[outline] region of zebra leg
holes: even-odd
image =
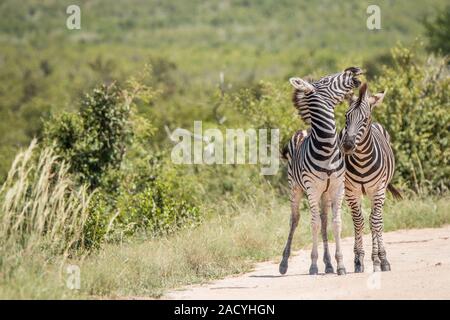
[[[372,236],[372,256],[373,268],[374,272],[378,272],[381,271],[381,262],[379,258],[378,251],[378,239],[376,229],[377,224],[375,215],[373,209],[372,210],[370,217],[370,225]]]
[[[379,246],[378,244],[379,234],[381,231],[382,222],[381,217],[381,211],[378,209],[380,204],[380,193],[376,193],[372,198],[372,208],[370,216],[370,225],[372,236],[372,255],[373,269],[375,273],[381,271],[381,261],[379,257]]]
[[[327,218],[329,210],[331,206],[331,201],[330,203],[329,199],[324,196],[323,195],[322,204],[322,208],[320,216],[321,220],[321,230],[324,250],[324,254],[323,259],[325,266],[325,273],[334,273],[334,271],[333,267],[331,263],[331,259],[329,251],[328,243],[327,226],[328,219]]]
[[[379,256],[381,263],[381,271],[391,271],[391,267],[390,264],[387,259],[383,241],[382,236],[383,229],[383,225],[382,224],[378,239],[379,252]]]
[[[333,229],[336,247],[335,257],[337,262],[337,275],[345,275],[346,273],[345,267],[343,263],[343,255],[341,249],[341,244],[340,240],[342,227],[341,216],[341,207],[344,194],[344,187],[343,183],[338,186],[337,191],[335,195],[335,199],[332,201],[333,221]]]
[[[308,196],[309,204],[311,212],[311,222],[312,242],[311,261],[311,265],[309,271],[309,275],[318,275],[318,268],[317,264],[318,256],[318,239],[320,228],[321,223],[320,216],[320,206],[319,202],[321,196],[315,191],[309,190]]]
[[[390,264],[387,259],[382,235],[383,231],[383,220],[382,211],[385,199],[385,190],[384,188],[374,197],[373,204],[374,221],[377,239],[378,249],[378,257],[380,261],[381,271],[390,271],[391,269]]]
[[[291,207],[290,230],[285,248],[283,252],[283,257],[281,262],[279,266],[279,270],[280,274],[286,274],[288,267],[288,261],[291,251],[291,245],[294,233],[299,221],[299,202],[302,194],[301,190],[297,187],[292,187],[291,190],[291,197],[290,195]]]
[[[365,254],[363,244],[364,219],[361,208],[361,195],[352,193],[353,194],[346,196],[348,205],[351,209],[352,218],[354,226],[355,241],[354,242],[354,252],[355,256],[354,261],[354,267],[355,273],[360,273],[364,272],[364,256]]]
[[[370,221],[372,236],[372,256],[373,268],[374,272],[378,272],[381,271],[381,260],[379,259],[378,248],[378,238],[376,228],[376,220],[373,210],[371,213]]]
[[[317,275],[318,273],[318,268],[317,264],[318,256],[318,236],[319,234],[321,221],[320,220],[320,215],[319,210],[317,205],[314,209],[311,207],[312,218],[311,225],[312,236],[313,244],[311,254],[311,265],[309,270],[309,274],[312,275]]]

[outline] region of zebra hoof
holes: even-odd
[[[355,273],[364,273],[364,266],[361,264],[355,264]]]
[[[284,273],[285,275],[288,269],[288,262],[284,260],[280,263],[279,268],[279,270],[280,274],[284,275]]]
[[[379,265],[374,265],[373,268],[374,272],[381,272],[382,270],[381,271],[381,266]]]
[[[327,265],[325,268],[325,272],[326,274],[330,274],[334,273],[334,269],[332,265]]]
[[[337,269],[337,274],[340,275],[346,275],[346,271],[345,267],[342,267]]]
[[[390,262],[385,261],[387,262],[382,263],[381,266],[381,271],[385,272],[386,271],[391,271],[391,267],[389,263]]]
[[[364,271],[363,257],[359,257],[355,256],[354,265],[355,273],[363,273]]]
[[[318,267],[315,265],[311,265],[311,266],[309,270],[309,274],[312,275],[317,275],[318,273]]]

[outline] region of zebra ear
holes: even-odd
[[[386,93],[386,89],[385,91],[378,93],[375,94],[369,98],[369,104],[372,106],[370,107],[374,107],[382,103],[383,100]]]
[[[302,79],[297,77],[290,78],[290,82],[293,87],[298,90],[307,93],[314,92],[315,90],[314,86],[312,85],[308,82]]]
[[[359,90],[359,95],[358,99],[362,100],[365,96],[367,92],[368,94],[368,87],[367,82],[366,82],[362,84]]]

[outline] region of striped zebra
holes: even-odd
[[[292,238],[299,221],[299,202],[303,192],[306,193],[311,213],[311,224],[313,244],[309,273],[313,275],[318,273],[317,261],[318,257],[318,234],[321,228],[324,245],[324,251],[325,273],[334,273],[328,248],[327,229],[327,214],[332,209],[334,234],[336,241],[337,274],[341,275],[346,274],[340,246],[341,220],[340,212],[344,191],[344,161],[339,148],[334,115],[334,108],[339,103],[355,88],[362,84],[356,77],[362,73],[360,68],[351,67],[340,73],[323,77],[318,81],[310,83],[300,78],[291,78],[290,82],[294,88],[293,102],[303,120],[311,126],[308,132],[299,132],[292,137],[284,153],[288,159],[288,180],[291,191],[290,197],[291,207],[290,229],[282,260],[279,267],[279,273],[286,274],[288,267],[288,259],[290,255]]]
[[[401,197],[400,193],[390,184],[394,171],[395,164],[393,152],[390,143],[390,137],[386,130],[378,123],[373,123],[371,115],[373,108],[381,103],[385,95],[385,92],[369,95],[366,82],[360,87],[359,97],[354,97],[346,114],[346,122],[345,127],[339,134],[340,143],[345,156],[346,171],[345,178],[345,198],[351,210],[354,224],[355,236],[354,252],[355,256],[354,264],[355,272],[364,272],[364,253],[362,237],[364,226],[364,220],[361,208],[361,200],[363,195],[367,195],[373,205],[370,216],[370,224],[372,235],[372,258],[374,271],[390,271],[390,265],[387,259],[382,236],[383,226],[382,211],[387,188],[397,198]]]

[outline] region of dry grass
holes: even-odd
[[[19,153],[13,163],[6,180],[0,190],[0,241],[1,245],[0,274],[1,281],[6,279],[10,273],[10,269],[18,266],[23,259],[45,252],[49,260],[58,257],[67,257],[72,249],[82,243],[82,232],[88,213],[88,207],[90,196],[85,187],[76,187],[69,174],[67,165],[63,162],[58,161],[51,149],[45,149],[38,152],[35,139],[27,150]]]

